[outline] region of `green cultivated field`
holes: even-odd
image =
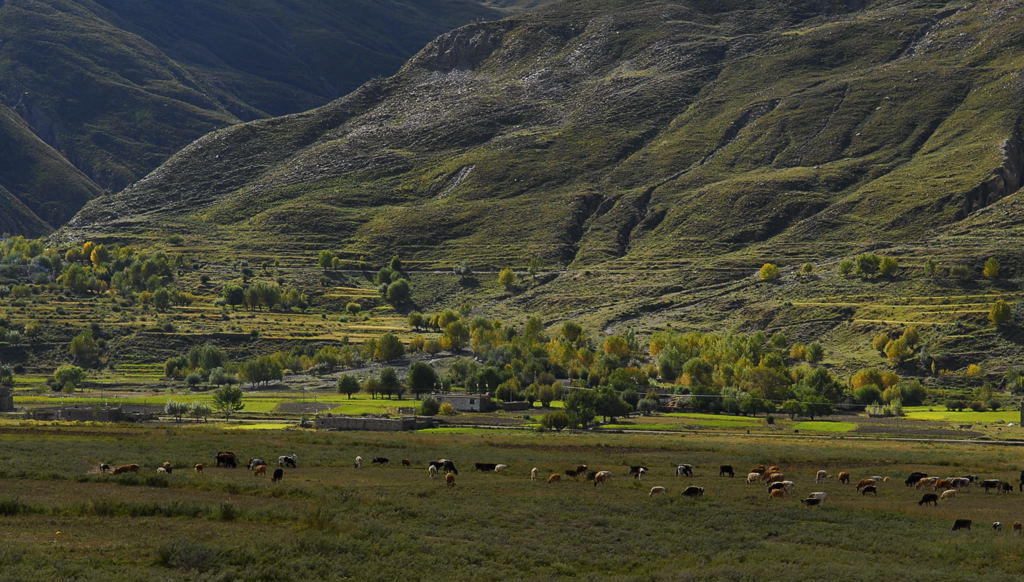
[[[1009,531],[994,532],[988,524],[1024,519],[1018,493],[1000,495],[971,490],[934,508],[917,506],[921,491],[904,487],[901,480],[913,469],[944,476],[970,473],[1015,481],[1021,464],[1016,448],[752,436],[572,435],[467,430],[393,434],[262,431],[10,423],[0,426],[0,533],[6,542],[0,552],[4,580],[245,580],[429,579],[761,580],[768,564],[773,578],[870,580],[899,573],[899,580],[935,580],[956,568],[976,574],[1015,576],[1024,566],[1023,539]],[[202,476],[187,469],[195,462],[211,463],[217,450],[233,450],[243,458],[298,453],[299,463],[278,485],[239,469],[207,468]],[[742,473],[755,464],[776,463],[797,484],[794,496],[770,501],[763,486],[717,476],[719,464],[728,463]],[[606,487],[569,479],[553,485],[528,480],[531,466],[545,475],[582,464],[615,473]],[[855,479],[876,474],[893,477],[873,498],[832,480],[814,485],[817,470],[849,471]],[[426,476],[425,462],[442,457],[453,459],[461,469],[454,489]],[[96,472],[98,462],[142,464],[140,474],[111,476]],[[390,466],[352,468],[355,455],[391,457]],[[816,489],[830,494],[823,507],[807,508],[797,499]],[[504,462],[511,467],[504,474],[472,472],[473,462]],[[651,474],[639,483],[625,476],[628,464],[648,464]],[[678,494],[688,483],[706,487],[705,497],[687,500]],[[674,477],[674,466],[684,461],[696,465],[694,479]],[[949,532],[955,518],[974,519],[974,531]],[[153,469],[167,459],[178,468],[169,476],[158,476]],[[654,485],[667,486],[669,495],[651,498],[647,490]],[[411,459],[414,468],[402,468],[401,458]]]

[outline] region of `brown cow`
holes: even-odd
[[[204,467],[205,466],[201,463],[196,463],[193,468],[196,473],[203,473]]]
[[[843,484],[850,484],[850,473],[843,471],[837,474],[838,481]]]
[[[784,480],[784,474],[777,472],[769,473],[763,479],[770,484],[771,483]]]
[[[454,473],[449,472],[445,474],[446,486],[449,487],[454,487],[455,485],[455,477]]]
[[[593,483],[595,487],[599,484],[604,484],[611,476],[610,472],[604,471],[599,471],[595,476]]]
[[[1012,525],[1012,530],[1018,534],[1024,534],[1024,524],[1021,523],[1023,522],[1018,521],[1014,521]]]
[[[871,478],[867,478],[859,481],[857,485],[856,484],[856,488],[859,492],[863,488],[870,486],[875,486],[877,482]]]
[[[560,482],[561,480],[561,475],[556,473],[555,473],[548,475],[547,482],[548,484]]]
[[[137,464],[127,464],[125,465],[121,465],[115,468],[112,473],[116,475],[128,472],[138,472],[141,467]]]
[[[782,487],[778,489],[773,489],[769,491],[769,497],[772,499],[783,498],[785,495],[785,491]]]
[[[946,478],[944,479],[940,479],[933,484],[933,489],[937,491],[940,490],[944,490],[953,488],[952,478]]]
[[[268,467],[264,464],[259,464],[254,467],[253,471],[255,476],[265,476]]]

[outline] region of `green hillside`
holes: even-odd
[[[1021,8],[994,1],[740,2],[603,0],[566,2],[532,13],[464,26],[433,41],[391,78],[371,81],[345,97],[313,111],[221,129],[191,144],[142,181],[120,194],[92,202],[60,232],[57,240],[149,241],[172,232],[213,255],[296,258],[331,248],[354,265],[383,261],[395,252],[422,269],[413,292],[421,307],[468,302],[504,316],[536,312],[550,322],[574,316],[601,328],[654,330],[679,321],[696,328],[782,329],[811,339],[825,335],[854,363],[878,361],[864,346],[864,335],[908,324],[985,326],[984,307],[1001,294],[1014,301],[1020,257],[1013,244],[1021,177]],[[1017,344],[988,330],[944,349],[950,367],[964,366],[989,350],[997,360],[1017,354]],[[902,267],[890,278],[839,276],[837,261],[867,250],[897,257]],[[510,294],[488,282],[502,266],[524,270],[531,262],[545,272]],[[980,280],[980,263],[994,254],[1005,264],[1003,283]],[[482,287],[466,287],[445,272],[461,262],[478,272]],[[754,274],[765,261],[783,266],[781,280],[759,284]],[[939,275],[919,275],[928,257],[939,262]],[[950,266],[967,265],[969,278],[948,276]],[[899,302],[906,296],[919,297],[917,309]],[[951,297],[960,310],[934,307]],[[813,275],[796,272],[809,261]],[[991,232],[971,238],[985,224]]]
[[[0,176],[0,185],[52,227],[60,226],[89,198],[103,190],[117,191],[149,172],[190,141],[214,129],[242,121],[306,110],[343,95],[369,79],[394,73],[406,59],[436,35],[469,21],[496,17],[520,4],[498,7],[475,0],[433,0],[412,3],[390,0],[224,2],[133,0],[11,0],[0,4],[0,27],[4,32],[0,52],[0,103],[21,117],[26,127],[46,144],[23,148],[20,177]],[[56,153],[84,174],[63,179],[43,171]],[[36,235],[49,229],[35,219],[12,221],[11,232]],[[0,139],[17,144],[26,141],[21,128],[8,128],[6,121]],[[2,202],[0,213],[11,215],[14,207]]]

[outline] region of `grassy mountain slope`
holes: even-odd
[[[847,323],[906,320],[872,316],[869,301],[849,312],[849,301],[813,302],[806,299],[850,292],[935,295],[932,282],[879,283],[785,276],[780,286],[757,286],[751,276],[765,260],[791,267],[808,260],[832,269],[836,258],[870,248],[900,247],[911,265],[939,252],[970,262],[1006,246],[992,237],[976,248],[948,247],[950,234],[998,199],[1014,209],[1024,161],[1020,136],[1023,9],[1001,1],[747,2],[601,0],[565,2],[531,14],[462,27],[433,41],[391,78],[372,81],[344,98],[310,112],[219,130],[197,141],[130,189],[89,205],[59,234],[63,238],[145,239],[182,231],[197,245],[217,244],[224,252],[300,256],[324,247],[377,261],[396,251],[430,269],[465,262],[479,270],[542,260],[555,274],[513,299],[488,290],[465,291],[423,275],[418,301],[485,300],[497,311],[538,312],[549,318],[585,317],[602,326],[659,326],[675,315],[696,326],[783,327],[808,317],[821,324],[797,333],[814,337]]]
[[[434,0],[412,3],[390,0],[317,1],[296,3],[271,0],[256,2],[162,2],[154,0],[11,0],[0,3],[0,28],[5,32],[0,47],[0,102],[22,117],[31,131],[93,180],[83,191],[78,177],[55,190],[38,188],[27,191],[12,183],[1,183],[27,206],[38,211],[36,200],[51,207],[41,219],[57,227],[79,209],[90,192],[105,189],[116,191],[152,170],[183,146],[213,129],[246,120],[304,110],[343,95],[372,77],[393,73],[413,53],[438,34],[472,20],[495,17],[519,4],[499,8],[474,0]],[[27,224],[14,231],[37,235],[38,229]],[[26,181],[47,181],[43,175],[28,175]],[[76,197],[58,192],[77,189]],[[42,160],[29,164],[36,168],[46,164]]]

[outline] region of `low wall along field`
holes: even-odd
[[[199,426],[163,428],[112,425],[59,425],[13,423],[0,426],[0,521],[2,578],[14,580],[96,579],[394,580],[401,577],[488,580],[568,578],[642,580],[745,580],[763,577],[767,566],[775,579],[887,579],[896,571],[902,581],[946,578],[952,569],[1013,577],[1024,567],[1024,538],[1011,532],[1010,523],[1024,519],[1021,493],[999,494],[972,488],[935,507],[917,505],[923,491],[903,486],[905,476],[915,470],[942,476],[973,474],[1017,483],[1021,463],[1015,447],[754,436],[512,433],[478,430],[416,433],[320,432],[301,430],[233,431]],[[232,450],[244,461],[261,456],[275,469],[278,455],[298,454],[298,468],[286,468],[280,483],[245,470],[214,467],[215,453]],[[746,484],[743,475],[757,464],[777,464],[797,488],[783,499],[769,499],[764,484]],[[874,475],[891,476],[874,497],[832,480],[814,484],[818,469],[850,472],[854,480]],[[600,486],[565,476],[555,485],[529,479],[530,468],[537,467],[542,478],[580,465],[613,472],[610,482]],[[428,461],[449,458],[461,469],[452,488],[427,476]],[[142,465],[139,472],[113,476],[98,472],[99,463]],[[798,501],[812,490],[829,493],[823,507],[806,507]],[[509,464],[501,473],[473,471],[475,462]],[[627,476],[629,464],[651,468],[641,483]],[[705,487],[704,497],[684,498],[679,494],[689,484]],[[694,478],[674,476],[679,462],[695,465]],[[974,520],[973,531],[949,531],[957,518]],[[731,479],[717,476],[720,464],[732,464],[738,475]],[[169,460],[175,468],[170,475],[156,473],[156,467]],[[654,485],[666,486],[668,495],[648,497]],[[374,457],[390,458],[387,466],[370,465]],[[201,475],[190,469],[195,462],[207,465]],[[999,533],[989,526],[995,520],[1007,525]],[[362,469],[352,467],[357,454],[364,458]]]

